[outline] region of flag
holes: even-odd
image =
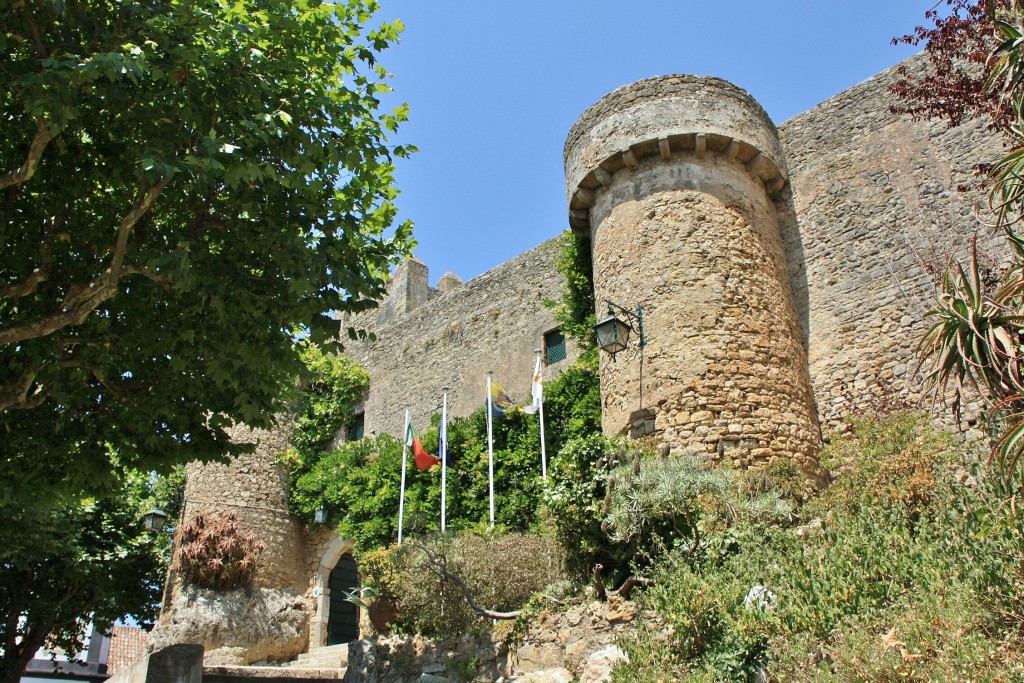
[[[543,380],[541,360],[539,353],[537,356],[532,383],[532,406],[539,409],[543,400]]]
[[[491,385],[492,390],[491,407],[492,416],[499,417],[505,414],[509,410],[517,405],[515,402],[498,383],[492,380]]]
[[[438,461],[439,463],[442,456],[446,459],[445,464],[449,467],[453,465],[452,455],[448,447],[447,430],[447,424],[443,419],[439,429],[439,448]]]
[[[429,454],[425,451],[410,422],[406,434],[406,445],[412,449],[416,466],[420,470],[427,469],[439,463],[440,459]]]

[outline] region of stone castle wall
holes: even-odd
[[[829,432],[853,412],[904,405],[919,405],[921,389],[914,350],[927,325],[923,315],[932,305],[940,271],[950,254],[966,261],[972,236],[978,231],[981,251],[998,257],[1007,253],[977,219],[977,208],[986,205],[983,192],[957,192],[958,186],[974,184],[976,164],[998,159],[1004,152],[1000,138],[986,131],[984,120],[975,119],[950,130],[944,122],[916,122],[888,110],[895,100],[887,89],[898,78],[894,67],[779,126],[789,168],[795,217],[790,214],[784,234],[798,317],[804,326],[812,384],[823,428]],[[925,62],[919,56],[904,63],[911,69],[919,69]],[[937,406],[937,415],[945,417],[948,412]]]
[[[256,535],[267,547],[259,562],[259,568],[254,585],[288,590],[301,594],[307,589],[308,580],[305,557],[304,525],[288,512],[289,481],[287,470],[276,457],[290,445],[291,429],[285,425],[271,431],[252,430],[239,425],[231,430],[232,439],[238,442],[256,442],[254,452],[237,456],[227,463],[192,463],[187,465],[184,518],[189,518],[200,512],[216,514],[227,512],[235,513],[245,528]]]
[[[587,113],[601,122],[595,143],[567,163],[570,226],[592,232],[599,314],[605,297],[626,306],[648,306],[644,377],[634,345],[614,362],[601,357],[606,433],[650,432],[670,448],[727,457],[742,466],[782,454],[807,465],[821,438],[853,413],[916,404],[921,395],[914,352],[945,256],[967,257],[984,197],[980,192],[956,192],[974,179],[974,164],[1001,156],[1001,142],[976,119],[954,129],[889,113],[889,87],[897,75],[889,70],[775,129],[759,106],[743,99],[744,92],[715,79],[678,77],[682,91],[709,83],[723,92],[720,106],[683,96],[666,98],[667,114],[645,109],[660,93],[624,88],[625,95],[606,98]],[[555,268],[559,244],[553,239],[468,282],[447,273],[431,288],[426,266],[414,258],[398,269],[381,308],[341,320],[341,327],[364,328],[378,335],[375,341],[345,341],[345,352],[370,372],[370,389],[363,406],[365,434],[401,435],[405,405],[411,406],[414,426],[421,432],[440,408],[441,387],[449,385],[449,414],[465,416],[483,405],[487,369],[516,399],[527,399],[536,349],[557,325],[543,301],[559,299],[564,281]],[[237,432],[236,439],[257,441],[256,453],[221,464],[189,466],[185,512],[232,510],[268,545],[256,583],[288,610],[303,612],[285,624],[294,632],[288,651],[323,642],[324,580],[343,548],[341,540],[319,530],[309,534],[287,511],[288,477],[275,458],[289,444],[288,428],[268,433]],[[980,251],[999,256],[999,241],[982,231]],[[567,144],[586,146],[587,126],[575,126]],[[569,343],[568,359],[547,368],[550,380],[578,354]],[[726,113],[716,120],[713,105]]]
[[[439,289],[428,289],[426,268],[414,258],[399,267],[394,277],[404,302],[396,306],[392,291],[380,308],[341,320],[342,329],[351,326],[375,332],[377,341],[346,341],[344,352],[370,372],[370,388],[364,407],[366,435],[386,433],[401,437],[405,406],[410,404],[414,429],[421,431],[430,424],[431,415],[441,410],[442,387],[449,386],[448,415],[465,416],[485,405],[487,370],[493,370],[493,378],[516,400],[528,399],[535,360],[534,350],[543,347],[544,333],[559,327],[543,301],[560,299],[563,279],[554,266],[559,253],[557,240],[551,240],[461,285],[450,273],[442,278]],[[545,379],[552,379],[577,356],[569,342],[567,359],[546,369]],[[420,291],[409,294],[410,282]]]

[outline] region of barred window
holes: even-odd
[[[356,441],[364,438],[365,413],[361,412],[353,415],[348,437],[348,441]]]
[[[545,365],[552,365],[566,359],[567,356],[565,338],[558,328],[544,334]]]

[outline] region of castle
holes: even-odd
[[[914,352],[945,253],[964,254],[978,227],[983,194],[956,190],[974,181],[976,163],[1001,156],[1001,141],[975,119],[955,128],[890,112],[893,68],[776,127],[745,91],[717,78],[674,76],[646,79],[617,89],[586,110],[569,132],[565,148],[568,225],[589,240],[599,319],[611,303],[628,310],[644,308],[644,346],[635,338],[616,358],[601,354],[603,429],[608,434],[652,435],[664,448],[747,466],[779,457],[792,459],[813,476],[823,437],[857,412],[920,400]],[[356,420],[363,433],[401,433],[406,403],[416,425],[426,425],[448,385],[450,413],[463,416],[483,405],[487,370],[515,395],[526,395],[537,348],[544,351],[549,377],[570,364],[578,351],[561,335],[545,300],[559,298],[563,281],[555,269],[558,247],[553,239],[466,283],[447,273],[431,288],[426,265],[412,258],[397,269],[381,307],[341,322],[375,332],[377,340],[346,343],[346,352],[371,373],[370,389]],[[190,465],[186,495],[187,511],[234,509],[270,547],[257,583],[265,603],[279,606],[266,630],[279,634],[271,647],[234,642],[224,629],[192,623],[183,615],[198,598],[177,592],[161,623],[166,641],[192,634],[226,662],[287,657],[327,643],[331,611],[330,575],[352,545],[324,530],[309,531],[287,514],[287,480],[273,456],[288,441],[286,431],[258,436],[257,452],[226,465]],[[996,250],[992,235],[981,232],[978,241]],[[923,67],[920,56],[906,63],[911,70]]]

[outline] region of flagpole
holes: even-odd
[[[492,371],[488,369],[487,374],[486,414],[487,418],[488,458],[489,488],[489,514],[490,526],[493,527],[495,522],[494,485],[493,438],[492,391]]]
[[[446,432],[447,418],[447,402],[449,386],[443,386],[443,400],[441,430],[439,433],[439,453],[441,457],[442,467],[441,508],[441,533],[446,532],[446,483],[447,461],[447,436]]]
[[[538,405],[540,433],[540,441],[542,472],[542,479],[546,483],[547,475],[546,448],[544,425],[543,398],[543,367],[541,361],[542,349],[535,349],[536,359],[536,375],[534,381],[540,383],[540,391]]]
[[[404,499],[406,484],[408,437],[411,420],[410,407],[408,404],[405,409],[405,426],[403,442],[401,473],[400,496],[400,500],[398,520],[398,545],[402,545],[402,540],[404,509]]]

